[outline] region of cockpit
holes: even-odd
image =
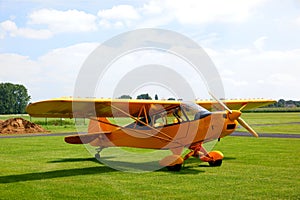
[[[153,128],[154,127],[164,126],[168,125],[185,122],[188,121],[198,120],[206,117],[212,114],[210,112],[204,108],[196,104],[192,103],[182,103],[181,105],[176,107],[164,110],[158,113],[151,116],[150,116]]]
[[[184,102],[179,105],[170,105],[167,107],[163,107],[160,105],[153,105],[148,109],[144,109],[143,108],[144,112],[140,112],[139,116],[135,118],[134,122],[125,127],[129,128],[148,129],[153,128],[172,125],[182,123],[188,122],[201,119],[211,115],[211,112],[200,106],[194,103],[188,103]]]

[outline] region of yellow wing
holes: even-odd
[[[221,100],[232,110],[238,110],[244,106],[243,110],[249,110],[265,106],[276,102],[275,100],[267,99],[242,99],[240,100]],[[196,103],[201,106],[209,110],[211,110],[213,107],[222,108],[222,107],[219,103],[215,101],[205,100],[197,100]]]
[[[70,118],[77,117],[75,118],[103,117],[127,117],[131,116],[136,117],[140,116],[141,109],[145,109],[148,114],[150,108],[158,111],[179,105],[183,102],[179,101],[172,101],[150,100],[132,100],[110,99],[89,99],[57,98],[59,99],[54,99],[37,102],[29,104],[26,109],[27,113],[34,117],[43,117],[66,118]],[[255,99],[251,100],[224,100],[228,107],[233,110],[237,110],[244,106],[244,110],[247,110],[267,105],[275,102],[274,100],[260,99]],[[195,102],[205,108],[210,110],[218,104],[217,102],[209,100],[199,100]]]
[[[165,101],[143,100],[133,100],[111,99],[69,99],[61,98],[57,99],[47,100],[29,104],[26,109],[27,113],[34,117],[43,117],[66,118],[71,118],[75,117],[77,118],[102,117],[127,117],[131,116],[136,117],[140,116],[140,111],[145,108],[147,113],[150,108],[156,108],[157,110],[162,109],[166,109],[171,106],[176,106],[180,105],[181,101]]]

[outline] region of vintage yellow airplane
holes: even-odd
[[[171,150],[172,155],[166,157],[159,161],[159,164],[166,167],[170,170],[179,171],[184,161],[192,156],[198,157],[203,161],[208,162],[210,166],[219,166],[222,164],[223,154],[218,151],[207,152],[203,146],[204,143],[230,135],[237,127],[238,123],[249,131],[253,136],[258,137],[257,133],[240,117],[242,109],[251,109],[274,103],[274,101],[265,99],[243,100],[225,100],[222,102],[216,99],[215,101],[198,101],[191,103],[180,101],[140,100],[100,99],[83,99],[61,98],[31,103],[26,110],[31,116],[36,117],[73,118],[90,118],[90,122],[88,128],[88,134],[78,134],[65,137],[65,142],[72,144],[89,144],[97,148],[97,152],[96,157],[100,158],[100,152],[103,148],[114,147],[126,147]],[[125,125],[113,124],[111,118],[131,118],[132,122]],[[215,105],[220,105],[227,110],[219,111],[215,111]],[[191,150],[187,155],[181,156],[185,147]]]

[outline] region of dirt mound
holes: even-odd
[[[32,133],[36,133],[49,132],[40,126],[36,124],[26,120],[22,118],[13,118],[5,121],[0,122],[0,134],[15,134]]]

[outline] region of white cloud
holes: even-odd
[[[223,1],[185,0],[148,0],[141,6],[127,5],[117,5],[104,9],[100,7],[91,9],[94,13],[88,10],[89,5],[84,5],[85,11],[81,11],[82,7],[72,4],[73,10],[61,10],[57,7],[51,6],[56,9],[42,9],[24,8],[23,13],[27,13],[27,18],[21,17],[19,13],[10,13],[6,21],[0,21],[0,39],[7,37],[20,37],[40,39],[47,39],[62,33],[75,33],[99,31],[104,28],[113,29],[110,34],[114,35],[121,29],[144,27],[157,27],[166,28],[183,33],[200,42],[200,44],[206,46],[205,50],[209,54],[216,65],[224,81],[227,97],[259,97],[259,96],[276,98],[280,96],[287,97],[300,97],[295,91],[299,91],[300,67],[300,50],[297,46],[297,40],[293,38],[299,32],[300,18],[295,8],[289,8],[290,3],[280,5],[277,1],[264,5],[267,0],[241,1],[233,0]],[[93,45],[85,44],[80,44],[58,49],[51,50],[46,54],[40,56],[35,47],[43,45],[43,49],[48,49],[49,42],[32,41],[32,45],[28,55],[36,55],[38,59],[30,59],[30,57],[10,53],[0,54],[1,69],[0,81],[11,81],[30,85],[34,97],[37,92],[47,98],[62,95],[69,95],[74,81],[79,68],[86,55],[91,51]],[[15,40],[7,40],[4,45],[0,47],[1,52],[25,51],[29,46],[22,47],[23,42],[20,38],[20,46],[16,45]],[[54,46],[66,46],[60,38],[56,38]],[[99,38],[99,32],[94,32],[89,39]],[[278,13],[279,9],[290,11],[286,14]],[[109,35],[102,32],[103,38],[108,39]],[[78,41],[78,35],[72,34],[75,40]],[[287,37],[287,33],[292,33],[291,37]]]
[[[248,85],[249,83],[247,81],[243,80],[235,79],[224,78],[222,79],[225,85],[230,85],[230,87],[243,87]]]
[[[108,29],[113,28],[122,28],[126,25],[121,21],[111,22],[111,21],[104,19],[103,19],[99,21],[99,25],[104,28]]]
[[[259,38],[255,41],[253,42],[255,43],[253,43],[256,48],[261,51],[262,51],[265,45],[265,41],[269,38],[265,36],[263,36]]]
[[[300,16],[298,17],[297,17],[295,21],[296,23],[296,24],[300,25]]]
[[[27,56],[21,56],[23,55],[4,53],[6,54],[0,54],[1,69],[0,80],[4,81],[8,80],[12,78],[15,80],[13,81],[21,82],[27,79],[27,77],[23,75],[25,71],[27,73],[25,74],[30,76],[39,72],[38,64],[34,61],[30,60],[31,59]]]
[[[179,22],[183,23],[194,24],[198,24],[210,22],[215,22],[219,21],[224,22],[240,22],[246,20],[251,14],[252,9],[256,7],[263,2],[258,0],[250,1],[241,1],[235,0],[223,1],[219,1],[215,0],[209,1],[202,0],[202,1],[197,0],[183,1],[177,0],[175,1],[167,1],[167,6],[174,11],[175,15]]]
[[[30,59],[29,57],[16,54],[0,54],[1,71],[0,76],[0,82],[10,82],[24,84],[28,89],[34,101],[40,98],[44,99],[62,96],[72,96],[77,75],[83,62],[87,57],[99,44],[95,43],[83,43],[63,48],[55,49],[42,56],[35,60]]]
[[[46,25],[51,31],[56,33],[63,32],[84,32],[93,31],[97,30],[96,17],[94,15],[83,12],[84,11],[72,10],[62,11],[50,9],[43,9],[32,12],[29,16],[29,24],[31,24]]]
[[[33,12],[29,14],[28,18],[27,27],[18,27],[15,22],[11,20],[7,20],[0,23],[0,38],[4,39],[5,35],[8,35],[12,37],[17,37],[17,36],[34,39],[47,39],[53,37],[55,34],[65,32],[88,32],[97,30],[97,25],[96,21],[97,17],[91,14],[88,14],[82,11],[74,10],[61,11],[57,10],[49,9],[41,9]],[[45,26],[42,28],[29,28],[32,26]]]
[[[37,30],[29,28],[18,28],[14,21],[8,20],[7,20],[1,23],[0,24],[0,30],[2,30],[2,37],[0,38],[4,39],[5,35],[7,34],[11,36],[11,37],[22,36],[20,37],[39,39],[47,39],[51,37],[52,37],[53,34],[48,30],[45,29]]]
[[[300,49],[296,49],[287,51],[268,51],[264,50],[260,51],[256,51],[256,49],[232,49],[230,50],[226,50],[220,51],[216,50],[207,52],[211,57],[219,71],[223,81],[227,97],[261,97],[278,99],[284,97],[289,98],[300,99],[300,95],[297,91],[299,90],[300,73],[300,69],[299,65],[300,61]]]
[[[97,15],[100,19],[99,25],[105,28],[117,28],[128,27],[132,25],[134,21],[138,20],[140,17],[139,13],[138,13],[137,9],[130,5],[117,5],[119,6],[114,6],[110,9],[107,9],[99,10]]]
[[[161,14],[163,11],[162,1],[153,0],[149,1],[150,2],[144,4],[142,8],[140,8],[140,12],[144,14],[145,15],[154,15]]]
[[[50,38],[59,33],[89,32],[98,30],[99,26],[103,28],[129,28],[144,27],[159,27],[173,22],[177,22],[184,25],[199,25],[214,22],[240,22],[244,21],[253,14],[253,10],[263,4],[265,0],[241,1],[236,0],[220,1],[214,0],[210,1],[200,0],[189,0],[185,1],[177,0],[165,0],[161,1],[155,0],[151,0],[138,8],[131,5],[117,5],[107,9],[103,9],[98,11],[97,15],[74,9],[70,10],[43,9],[35,10],[28,14],[27,24],[23,25],[17,25],[14,19],[8,20],[1,23],[0,36],[3,40],[6,34],[13,37],[18,36],[27,38],[46,39]]]
[[[176,21],[182,24],[196,25],[214,22],[242,22],[246,20],[253,14],[253,10],[261,5],[266,1],[262,0],[244,1],[233,0],[223,1],[213,0],[209,1],[203,0],[189,0],[185,1],[179,0],[163,0],[165,1],[152,0],[144,5],[140,10],[144,16],[150,15],[152,17],[155,15],[160,15],[162,21],[170,21],[172,17],[172,21]],[[167,17],[169,20],[165,20]]]
[[[14,32],[18,30],[16,29],[18,29],[16,25],[13,21],[7,20],[2,22],[1,23],[0,25],[2,29],[9,32]]]
[[[185,1],[177,0],[151,0],[140,7],[134,7],[130,5],[118,5],[108,9],[101,10],[97,13],[100,18],[100,25],[106,28],[117,28],[116,24],[118,21],[119,27],[129,27],[133,26],[140,27],[155,27],[164,25],[174,21],[184,25],[199,25],[214,22],[242,22],[248,19],[253,14],[253,10],[263,4],[266,0],[240,1],[236,0],[220,1],[214,0],[210,1],[200,0],[189,0]]]
[[[139,18],[140,17],[137,11],[133,6],[129,5],[117,5],[119,6],[114,6],[110,9],[107,9],[101,10],[98,12],[98,16],[102,18],[109,19],[127,19],[134,20]]]
[[[287,87],[293,86],[298,84],[299,79],[299,77],[297,81],[297,77],[296,79],[295,75],[287,73],[288,72],[284,72],[282,73],[278,73],[272,74],[267,78],[266,82],[268,82],[274,85],[280,85],[278,86],[285,85]]]

